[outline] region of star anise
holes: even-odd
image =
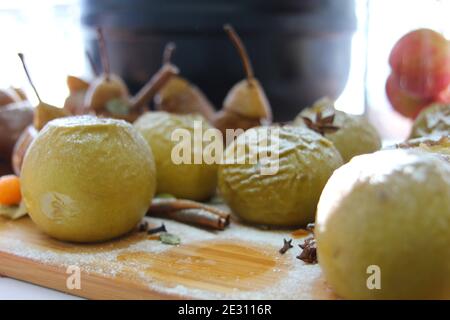
[[[293,248],[292,241],[292,239],[289,240],[283,239],[284,243],[283,247],[279,250],[280,255],[281,254],[285,254],[289,249]]]
[[[319,134],[324,135],[327,133],[331,133],[335,132],[340,129],[338,126],[333,125],[334,120],[335,118],[335,114],[334,112],[329,115],[325,117],[323,117],[322,112],[318,111],[315,116],[315,120],[313,120],[308,117],[303,116],[301,117],[307,126],[309,128],[314,131],[318,132]]]
[[[304,243],[299,245],[299,246],[302,250],[302,251],[297,257],[297,259],[299,259],[309,264],[315,264],[318,262],[317,257],[317,251],[316,240],[313,238],[308,238],[304,240]]]

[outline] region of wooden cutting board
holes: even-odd
[[[61,242],[50,238],[39,231],[28,217],[15,221],[0,218],[0,274],[86,298],[97,299],[312,299],[331,299],[335,297],[323,279],[319,265],[308,265],[294,257],[301,251],[296,244],[302,243],[302,239],[294,239],[295,247],[282,256],[277,252],[283,243],[283,238],[291,238],[289,231],[266,231],[233,223],[226,231],[209,231],[172,221],[153,218],[146,218],[152,226],[159,226],[163,221],[169,232],[179,235],[182,240],[181,246],[173,246],[162,244],[156,237],[134,231],[121,239],[99,244],[82,245]],[[79,269],[80,289],[68,287],[66,282],[73,283]]]

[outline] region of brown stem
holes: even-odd
[[[229,213],[214,207],[193,201],[181,199],[154,199],[149,210],[150,215],[168,218],[183,222],[200,225],[222,230],[230,224],[230,215]]]
[[[154,96],[167,82],[172,76],[178,74],[178,70],[175,66],[168,64],[162,66],[160,70],[154,75],[152,77],[130,101],[131,109],[137,109],[141,107],[151,100]]]
[[[232,26],[228,24],[224,25],[224,29],[228,35],[230,39],[236,48],[239,54],[243,64],[246,75],[249,80],[254,78],[254,74],[253,70],[252,65],[245,47],[241,39]]]
[[[25,62],[25,59],[23,53],[18,53],[18,55],[20,59],[25,72],[29,82],[37,97],[40,103],[42,103],[42,101],[36,88],[32,80]]]
[[[167,43],[164,49],[163,56],[163,65],[166,64],[170,64],[173,53],[175,51],[176,47],[175,43],[171,42]]]
[[[93,58],[91,54],[87,49],[85,52],[85,53],[87,57],[89,64],[95,76],[99,76],[99,74],[100,74],[96,64],[95,63]]]
[[[110,79],[110,63],[109,58],[106,47],[106,44],[102,28],[98,27],[97,30],[98,41],[99,45],[100,57],[103,68],[103,72],[104,72],[106,76],[106,80],[109,81]]]

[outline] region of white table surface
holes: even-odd
[[[42,300],[76,300],[81,298],[63,293],[28,283],[5,277],[0,276],[0,300],[33,300],[37,299]]]

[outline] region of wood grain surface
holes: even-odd
[[[336,298],[323,280],[319,265],[309,265],[295,258],[300,250],[297,245],[303,240],[293,239],[296,246],[284,255],[277,253],[285,238],[293,237],[289,231],[266,231],[234,223],[225,231],[209,231],[171,221],[153,218],[147,218],[150,224],[156,226],[164,222],[169,232],[179,235],[182,240],[181,246],[173,246],[162,244],[157,237],[134,231],[119,239],[104,243],[84,245],[61,242],[48,237],[37,229],[28,217],[15,221],[0,219],[0,274],[79,296],[92,299],[331,299]],[[80,289],[70,289],[67,285],[68,278],[73,275],[73,267],[80,272]]]

